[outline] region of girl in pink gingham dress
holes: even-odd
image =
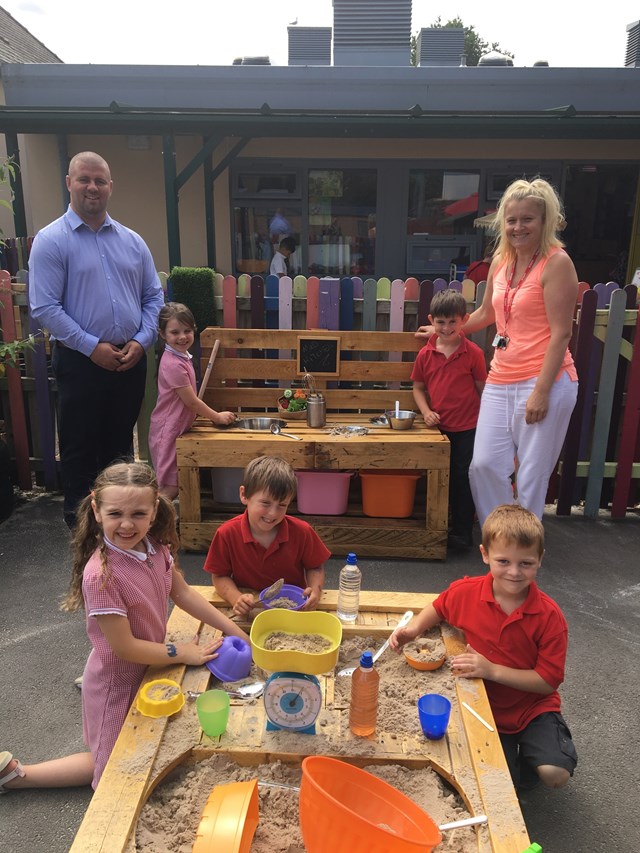
[[[179,546],[175,524],[175,513],[169,500],[160,494],[154,472],[143,463],[119,463],[108,467],[99,476],[92,492],[80,505],[74,541],[74,562],[69,592],[63,606],[68,611],[85,607],[88,636],[93,647],[86,665],[82,681],[83,735],[88,751],[24,767],[8,752],[0,752],[0,794],[12,788],[77,786],[90,783],[96,787],[148,666],[173,663],[201,665],[215,658],[221,639],[199,645],[197,637],[186,643],[164,643],[169,599],[191,616],[223,632],[249,640],[246,634],[187,584],[173,560]]]
[[[189,308],[181,303],[169,302],[160,310],[158,323],[159,327],[159,336],[166,344],[158,369],[158,400],[150,419],[149,448],[161,492],[171,500],[178,495],[178,477],[176,447],[176,438],[191,428],[196,416],[207,418],[217,425],[227,425],[235,421],[235,415],[228,411],[216,412],[196,395],[196,382],[190,349],[193,345],[196,329],[195,319]]]

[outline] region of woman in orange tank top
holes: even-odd
[[[487,279],[487,286],[482,305],[471,314],[463,329],[467,336],[494,323],[498,326],[494,342],[495,353],[483,393],[470,472],[470,481],[480,525],[495,506],[514,501],[512,475],[516,469],[516,501],[542,518],[549,478],[556,464],[577,396],[577,374],[568,348],[578,290],[576,270],[557,234],[565,227],[561,200],[549,182],[539,178],[532,181],[517,180],[507,188],[498,206],[496,221],[499,231],[496,250]]]

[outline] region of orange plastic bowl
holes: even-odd
[[[377,853],[429,853],[443,840],[439,829],[426,812],[394,787],[361,769],[339,760],[322,756],[309,756],[303,760],[300,793],[300,824],[306,853]]]
[[[444,663],[446,659],[446,652],[443,653],[441,657],[434,661],[431,660],[413,657],[406,649],[403,649],[404,656],[408,664],[416,670],[425,671],[431,671],[439,669]]]

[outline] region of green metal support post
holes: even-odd
[[[176,177],[176,159],[174,139],[173,134],[168,133],[162,135],[165,188],[165,194],[169,259],[169,269],[181,265],[178,195]]]

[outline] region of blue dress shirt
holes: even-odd
[[[138,234],[107,216],[99,231],[94,231],[69,207],[65,214],[39,231],[33,242],[29,260],[29,297],[31,314],[43,328],[47,329],[55,340],[89,357],[99,342],[108,342],[118,346],[134,339],[146,350],[156,339],[158,314],[164,302],[163,293],[149,249]]]

